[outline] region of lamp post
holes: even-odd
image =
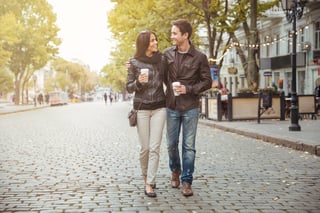
[[[291,124],[289,127],[289,131],[301,131],[301,128],[298,122],[299,121],[298,108],[298,99],[296,89],[296,38],[296,20],[301,18],[303,14],[303,10],[306,2],[306,0],[281,0],[281,4],[284,11],[285,11],[286,17],[289,22],[292,22],[292,56],[291,61],[292,71],[292,75],[291,104],[291,108],[290,106],[291,114]]]

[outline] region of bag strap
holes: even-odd
[[[141,110],[140,109],[142,102],[140,102],[140,103],[137,110]]]

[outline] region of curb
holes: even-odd
[[[306,144],[299,141],[293,141],[276,137],[260,134],[255,132],[251,132],[228,127],[199,119],[199,123],[208,126],[222,130],[228,132],[236,133],[237,134],[256,139],[263,140],[261,141],[272,143],[278,145],[296,150],[301,151],[307,152],[314,155],[320,156],[320,146],[315,146]]]
[[[35,110],[40,109],[42,109],[50,106],[42,106],[40,107],[32,107],[23,109],[19,109],[11,111],[7,111],[3,112],[0,111],[0,115],[12,114],[22,112]]]

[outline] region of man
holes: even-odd
[[[172,22],[171,37],[174,46],[165,50],[164,53],[168,60],[167,89],[166,103],[167,109],[167,143],[169,158],[169,164],[172,174],[171,184],[173,188],[178,188],[180,184],[180,173],[183,188],[182,192],[184,196],[192,196],[193,192],[191,187],[193,179],[194,168],[196,151],[195,146],[196,135],[199,113],[199,95],[211,87],[212,82],[211,78],[209,65],[207,57],[196,49],[190,41],[192,30],[192,25],[186,20],[180,19]],[[181,164],[179,152],[179,136],[182,128],[182,164]],[[173,91],[172,82],[179,82],[181,86],[175,86]],[[173,95],[175,91],[177,96]]]

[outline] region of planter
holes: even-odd
[[[236,94],[238,95],[236,96],[243,98],[254,97],[254,93],[252,92],[240,92]]]

